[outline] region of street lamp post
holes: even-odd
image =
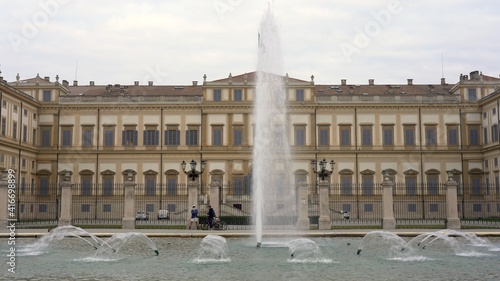
[[[187,185],[188,189],[188,201],[186,221],[186,229],[188,229],[190,225],[191,213],[189,210],[192,206],[196,206],[199,208],[198,204],[199,186],[198,177],[204,172],[206,163],[205,161],[201,161],[201,166],[200,171],[196,171],[197,164],[195,160],[191,160],[190,165],[190,169],[186,171],[186,162],[184,161],[181,162],[181,167],[185,174],[187,174],[189,180]]]
[[[311,167],[313,172],[318,176],[320,180],[318,184],[319,190],[318,189],[319,197],[319,212],[320,212],[318,220],[318,229],[323,230],[331,230],[331,217],[329,201],[329,188],[330,184],[326,180],[333,172],[335,166],[335,162],[331,159],[330,166],[331,170],[326,169],[328,163],[325,158],[319,162],[320,170],[317,169],[317,162],[314,160],[311,161]]]
[[[190,164],[190,170],[186,171],[186,162],[183,160],[181,164],[182,170],[183,170],[185,174],[187,174],[191,181],[195,181],[199,176],[200,175],[204,172],[206,164],[206,161],[201,160],[201,167],[200,171],[197,171],[196,168],[197,164],[196,161],[192,160],[191,161],[189,164]]]

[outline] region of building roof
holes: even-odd
[[[237,83],[244,83],[245,81],[252,84],[257,82],[257,71],[246,73],[240,75],[232,76],[230,72],[229,77],[221,79],[211,81],[211,82],[222,83],[226,83],[230,81]],[[276,77],[280,77],[283,79],[288,79],[288,82],[295,83],[306,83],[309,81],[306,81],[290,77],[287,77],[288,73],[284,76],[275,74],[271,74],[271,75],[275,75]]]
[[[316,85],[315,92],[317,96],[328,95],[425,95],[429,94],[433,95],[440,94],[451,94],[451,85],[446,84],[444,85],[440,84],[434,85],[422,85],[414,84],[410,85],[406,84],[402,85],[398,84],[399,85]]]
[[[202,87],[193,85],[189,86],[179,85],[180,86],[168,85],[151,86],[143,85],[121,85],[117,84],[113,85],[97,85],[75,86],[69,86],[69,95],[90,96],[121,96],[125,95],[134,96],[161,96],[165,95],[180,96],[202,96]]]

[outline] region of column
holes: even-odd
[[[72,205],[72,189],[73,185],[71,182],[71,178],[72,172],[65,170],[59,173],[60,177],[61,197],[61,212],[60,217],[58,222],[58,226],[63,226],[72,225],[72,219],[71,215]]]
[[[191,217],[191,208],[194,204],[198,208],[199,214],[200,215],[201,215],[201,211],[200,206],[198,206],[199,183],[198,177],[194,180],[190,180],[188,176],[188,200],[186,224],[186,229],[188,229],[190,223]]]
[[[458,216],[458,210],[457,203],[458,205],[457,194],[457,190],[458,184],[453,180],[451,175],[446,183],[446,227],[449,229],[461,229],[461,224],[460,220]]]
[[[298,202],[298,214],[297,229],[300,230],[309,230],[310,228],[310,221],[308,215],[308,197],[307,190],[308,184],[306,183],[299,183],[298,192],[299,199]]]
[[[2,170],[1,172],[0,185],[0,229],[2,230],[7,230],[8,214],[8,171],[6,170]]]
[[[210,190],[209,191],[210,195],[210,199],[209,203],[212,207],[214,210],[216,215],[219,216],[220,216],[221,213],[219,212],[222,211],[218,208],[221,206],[220,203],[220,185],[218,182],[214,182],[212,181],[209,185]]]
[[[321,180],[319,183],[319,212],[318,229],[321,230],[331,230],[331,215],[329,203],[329,183],[330,182]]]
[[[136,213],[135,204],[135,190],[136,186],[135,177],[135,172],[128,172],[124,186],[125,191],[124,200],[124,216],[122,222],[122,229],[135,229],[136,222],[135,217],[135,211]]]
[[[396,222],[394,217],[393,202],[393,196],[394,182],[390,179],[388,174],[383,171],[384,177],[383,175],[384,179],[382,183],[382,198],[383,218],[382,223],[383,229],[396,229]]]

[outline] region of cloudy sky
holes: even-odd
[[[406,78],[413,78],[415,84],[439,83],[442,73],[449,83],[456,83],[461,73],[466,74],[477,69],[488,75],[498,77],[500,72],[500,0],[421,0],[417,1],[395,0],[308,0],[119,0],[31,0],[21,1],[1,0],[0,17],[0,69],[5,80],[14,81],[17,73],[24,79],[36,76],[58,76],[69,81],[78,80],[80,85],[94,81],[98,84],[133,84],[133,80],[142,83],[152,80],[156,84],[189,84],[194,80],[202,81],[205,73],[210,81],[256,70],[259,25],[265,11],[271,7],[278,25],[285,70],[291,77],[307,80],[314,74],[316,84],[338,84],[342,78],[353,84],[366,84],[369,79],[375,79],[375,84],[406,83]]]

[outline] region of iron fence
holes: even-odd
[[[32,184],[22,184],[18,186],[16,216],[18,221],[17,227],[21,228],[25,228],[52,225],[57,225],[60,214],[61,203],[60,198],[60,190],[56,184],[30,185]]]
[[[489,184],[481,184],[483,185],[465,186],[459,190],[458,197],[458,209],[460,219],[472,220],[495,219],[500,222],[500,191],[497,185]]]
[[[432,184],[422,183],[414,184],[396,183],[393,192],[394,216],[396,220],[411,220],[426,219],[433,220],[446,219],[446,194],[447,186],[441,183],[437,184]]]

